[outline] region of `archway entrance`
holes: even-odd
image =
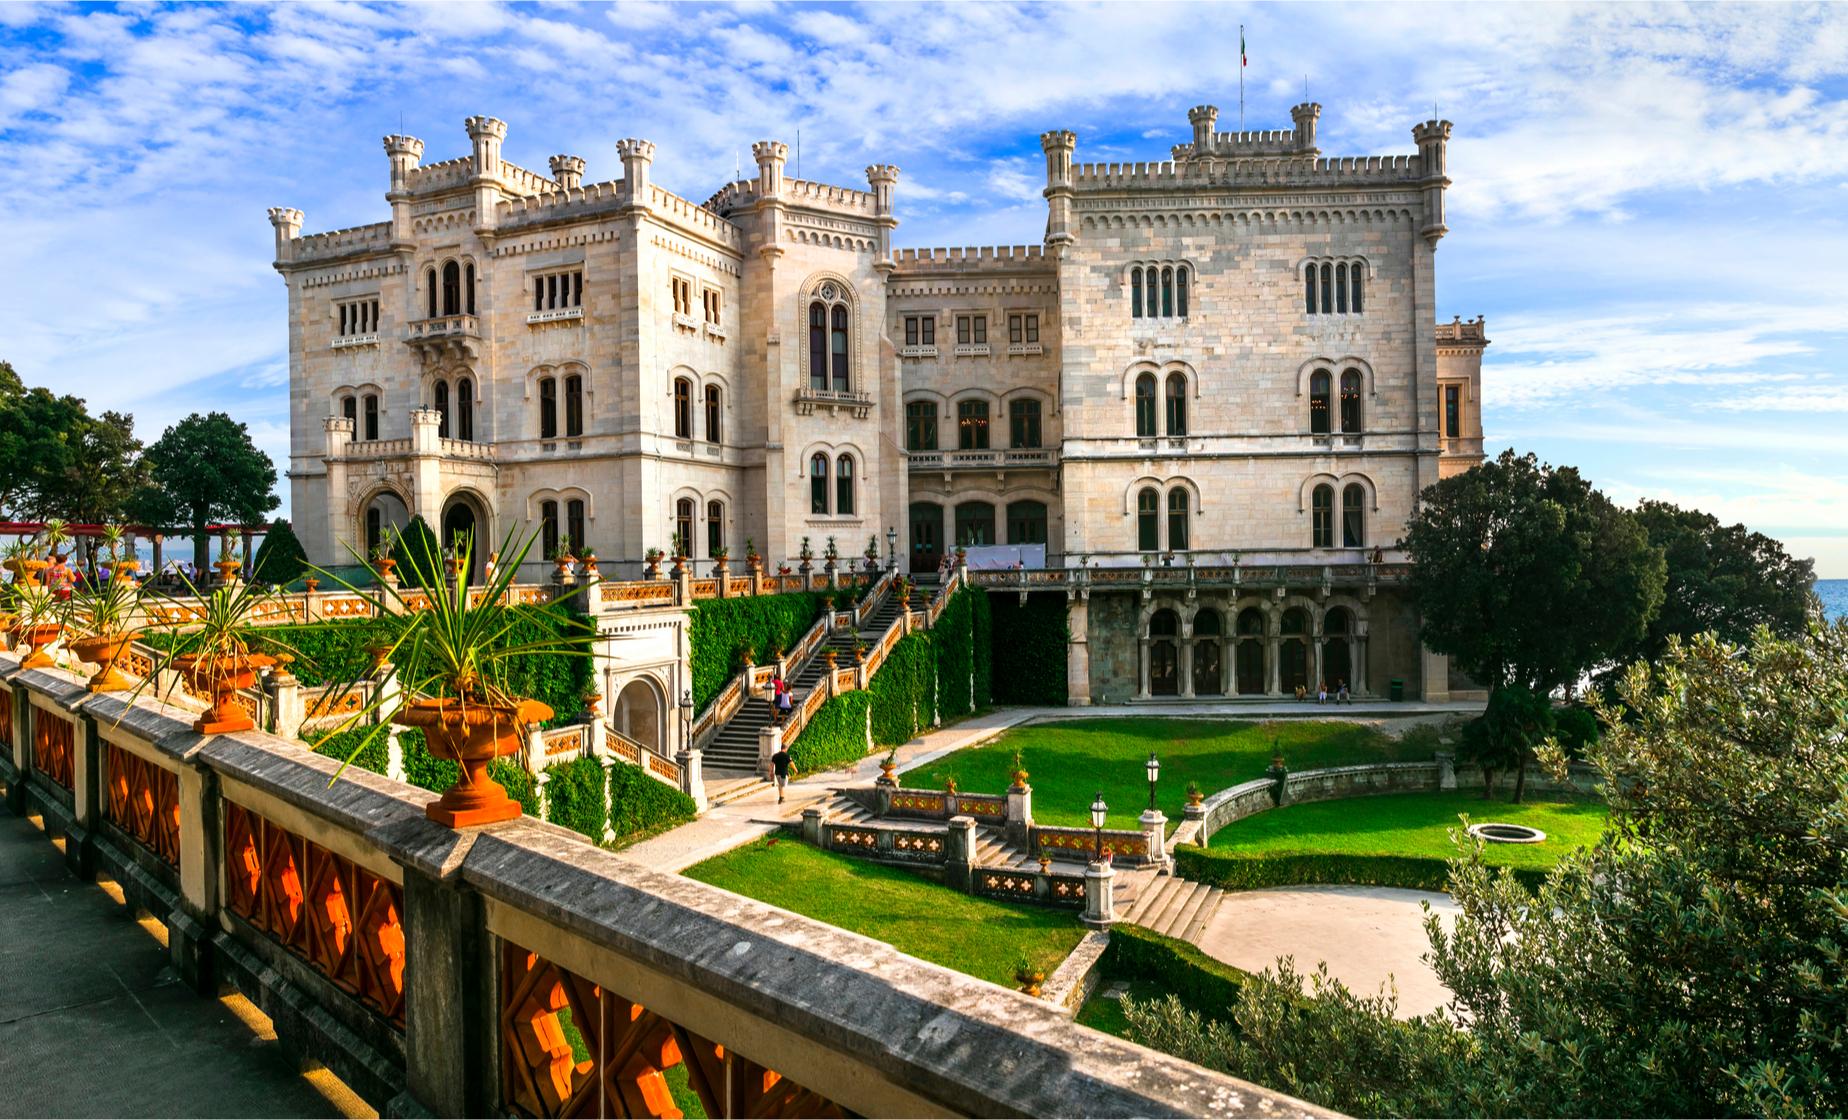
[[[629,739],[659,753],[663,753],[661,741],[661,697],[647,680],[638,678],[625,685],[619,693],[611,714],[610,725]]]
[[[473,501],[465,495],[458,494],[451,497],[445,505],[441,520],[441,541],[446,550],[454,549],[459,558],[462,542],[467,541],[473,544],[470,569],[467,574],[469,582],[474,583],[482,571],[488,551],[494,547],[493,542],[486,539],[486,522]]]
[[[1148,694],[1155,696],[1173,696],[1179,694],[1179,678],[1177,641],[1179,630],[1178,617],[1173,610],[1163,609],[1155,612],[1149,622],[1149,669]]]
[[[1237,621],[1238,642],[1236,648],[1236,691],[1242,695],[1259,695],[1267,692],[1265,655],[1265,621],[1261,612],[1253,608],[1247,608],[1239,614]]]
[[[915,502],[910,505],[910,571],[915,575],[934,575],[942,558],[943,507],[935,503]]]
[[[362,558],[369,560],[380,546],[388,531],[394,535],[403,530],[410,520],[409,510],[397,494],[389,490],[382,490],[369,497],[362,508],[359,538],[354,544]],[[349,556],[334,557],[336,563],[351,561]]]

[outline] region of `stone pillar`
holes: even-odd
[[[695,801],[697,812],[704,813],[709,806],[704,788],[703,775],[703,751],[696,749],[683,749],[676,754],[675,759],[680,768],[681,790]]]
[[[1005,823],[1005,833],[1010,842],[1023,844],[1032,826],[1032,789],[1024,782],[1016,782],[1007,789],[1004,819]]]
[[[1150,639],[1142,635],[1138,640],[1138,675],[1135,698],[1141,700],[1150,699]]]
[[[280,667],[270,673],[264,684],[269,698],[270,732],[286,738],[293,738],[297,735],[305,714],[304,707],[298,680],[284,668]]]
[[[1148,850],[1150,861],[1158,865],[1166,865],[1168,861],[1165,830],[1167,820],[1159,809],[1151,809],[1140,815],[1139,822],[1147,838]]]
[[[1366,620],[1357,620],[1355,626],[1355,635],[1352,641],[1351,669],[1353,674],[1352,693],[1356,697],[1370,695],[1368,664],[1368,626]]]
[[[966,893],[971,892],[973,881],[973,869],[977,844],[975,833],[976,825],[974,818],[966,815],[958,815],[950,818],[946,838],[946,854],[945,885]]]
[[[1194,643],[1191,637],[1191,624],[1184,626],[1184,635],[1179,639],[1178,696],[1184,699],[1195,698],[1193,679],[1193,663]]]
[[[412,226],[411,195],[408,183],[409,173],[418,168],[425,145],[420,139],[406,135],[388,135],[382,139],[390,167],[390,175],[387,199],[391,206],[391,245],[394,250],[411,250],[415,248],[415,236]]]
[[[801,834],[804,841],[818,848],[825,848],[824,827],[825,823],[823,810],[817,806],[812,806],[803,810],[802,817]]]
[[[459,881],[441,880],[407,864],[403,874],[404,926],[406,940],[405,1031],[406,1089],[424,1112],[442,1116],[488,1115],[498,1109],[498,1000],[495,988],[499,972],[480,894],[464,889]],[[406,1116],[410,1111],[392,1106],[392,1113]]]
[[[1312,692],[1325,683],[1324,668],[1324,650],[1325,638],[1318,635],[1313,639],[1314,645],[1314,673],[1309,685]]]
[[[0,688],[7,688],[12,693],[12,715],[10,732],[13,779],[8,785],[6,803],[9,810],[17,816],[25,816],[25,789],[26,775],[30,764],[28,694],[24,688],[8,682],[0,682]]]
[[[1421,671],[1422,699],[1428,702],[1445,702],[1449,700],[1448,678],[1449,672],[1449,659],[1447,655],[1437,653],[1421,645]]]
[[[1451,791],[1457,789],[1457,783],[1454,762],[1454,753],[1449,751],[1436,751],[1434,757],[1436,762],[1438,774],[1438,785],[1440,790]]]
[[[443,492],[441,470],[439,428],[442,414],[435,409],[417,408],[410,412],[412,457],[412,498],[411,515],[422,515],[433,530],[440,532]]]
[[[775,780],[771,757],[780,749],[782,742],[783,728],[770,725],[760,729],[758,739],[758,768],[761,777],[768,781]]]
[[[1280,641],[1275,633],[1266,636],[1267,688],[1268,695],[1275,697],[1281,695],[1280,672]]]
[[[94,719],[77,712],[71,712],[68,717],[73,726],[73,815],[76,834],[67,837],[63,853],[67,867],[82,881],[92,881],[95,871],[95,834],[101,814],[100,799],[104,788],[101,773],[101,746]]]
[[[1085,874],[1085,909],[1082,919],[1085,925],[1097,928],[1107,928],[1115,923],[1113,882],[1114,872],[1110,863],[1094,862],[1088,865]]]

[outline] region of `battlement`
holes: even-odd
[[[740,179],[726,184],[708,198],[701,206],[717,215],[752,204],[758,198],[758,185],[755,179]]]
[[[294,252],[293,263],[298,264],[319,260],[332,259],[355,254],[389,251],[391,224],[389,221],[301,236],[293,240]]]
[[[743,232],[734,224],[708,209],[659,187],[651,185],[649,203],[652,212],[665,217],[734,249],[741,249],[743,245]]]
[[[497,228],[507,232],[530,226],[606,213],[629,204],[629,187],[623,180],[613,180],[571,189],[554,188],[538,194],[502,201],[497,208]],[[743,237],[737,226],[709,210],[653,184],[648,187],[650,210],[657,216],[732,248],[742,248]]]
[[[1435,328],[1435,339],[1440,343],[1486,346],[1489,341],[1486,337],[1486,325],[1485,318],[1479,315],[1475,320],[1465,321],[1458,316],[1450,323],[1436,323]]]
[[[1387,156],[1317,158],[1299,153],[1286,159],[1271,158],[1079,164],[1072,167],[1072,186],[1080,191],[1228,186],[1329,186],[1349,183],[1408,184],[1421,180],[1425,173],[1420,157],[1414,154]]]
[[[876,215],[876,197],[869,192],[813,181],[785,178],[781,197],[783,201],[847,210],[870,217]],[[703,204],[704,209],[720,214],[754,204],[760,197],[758,180],[742,179],[724,185]]]
[[[904,248],[893,251],[898,274],[929,272],[965,272],[985,270],[1018,270],[1023,267],[1042,268],[1050,273],[1056,266],[1055,259],[1047,256],[1042,245],[997,246],[932,248]]]
[[[411,168],[406,175],[406,189],[417,194],[431,194],[467,186],[473,181],[473,159],[468,155]],[[515,194],[531,196],[558,189],[558,184],[552,179],[506,161],[501,161],[499,178],[504,189]]]

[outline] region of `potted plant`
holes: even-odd
[[[830,535],[827,539],[825,550],[823,554],[825,571],[832,572],[836,569],[839,556],[838,548],[834,537]]]
[[[747,538],[745,545],[747,571],[753,575],[761,569],[762,559],[757,550],[753,538]]]
[[[582,698],[585,705],[585,714],[593,722],[601,718],[600,708],[603,698],[602,692],[593,685],[587,688]]]
[[[1013,753],[1011,777],[1012,783],[1016,786],[1025,786],[1029,775],[1028,771],[1024,767],[1023,758],[1020,750],[1016,748]]]
[[[147,680],[158,679],[161,670],[175,669],[195,694],[209,702],[209,707],[192,726],[200,734],[215,734],[253,729],[255,721],[237,702],[237,691],[255,686],[257,672],[275,663],[272,654],[253,650],[253,646],[295,653],[263,631],[259,624],[274,592],[254,584],[239,582],[219,587],[204,595],[182,574],[179,579],[197,603],[186,618],[166,624],[172,639]]]
[[[560,583],[569,583],[571,576],[571,567],[576,561],[569,536],[560,538],[549,559],[555,564],[554,580]]]
[[[46,668],[54,666],[57,662],[44,650],[57,641],[63,631],[66,606],[47,590],[32,583],[18,596],[15,629],[20,644],[28,648],[28,656],[19,663],[22,669]]]
[[[856,664],[864,664],[868,647],[864,641],[856,641],[853,650],[854,660]]]
[[[394,572],[397,562],[393,554],[396,540],[396,531],[389,526],[381,531],[379,542],[371,551],[371,571],[375,574],[379,587],[389,587],[396,583]]]
[[[896,747],[891,747],[886,755],[881,758],[879,765],[881,772],[880,782],[896,786]]]
[[[906,576],[900,576],[897,582],[897,588],[902,608],[908,611],[911,605],[911,601],[914,585],[910,578]]]
[[[1041,995],[1041,988],[1045,980],[1044,970],[1032,964],[1023,953],[1017,959],[1015,973],[1016,980],[1021,986],[1019,990],[1028,995],[1037,998]]]
[[[132,624],[143,594],[132,577],[126,579],[114,578],[77,592],[71,602],[70,627],[80,635],[66,644],[84,662],[99,668],[86,684],[90,692],[119,691],[129,688],[131,683],[115,669],[116,662],[137,636]]]
[[[321,581],[316,577],[311,575],[304,578],[304,588],[306,593],[313,594],[317,592]]]
[[[105,524],[100,532],[99,539],[105,560],[110,568],[112,580],[120,581],[127,580],[132,581],[139,568],[139,564],[124,527],[118,524]]]
[[[118,559],[112,570],[112,578],[124,582],[136,583],[141,566],[135,537],[129,536],[123,545]]]
[[[864,554],[867,561],[867,571],[877,571],[879,553],[877,535],[869,536],[869,541]]]
[[[791,566],[786,563],[780,563],[778,566],[778,576],[787,576],[793,573]]]
[[[831,671],[836,668],[838,656],[838,651],[831,646],[823,649],[823,655],[827,668]]]
[[[453,581],[459,571],[459,564],[454,546],[445,549],[443,555],[444,569],[447,579]]]
[[[671,575],[677,579],[685,574],[685,567],[687,559],[687,545],[681,534],[675,532],[671,539],[672,561]]]
[[[535,543],[532,536],[522,542],[510,533],[500,551],[511,558],[478,595],[457,583],[441,584],[425,558],[408,556],[406,578],[429,601],[425,609],[388,611],[383,618],[391,650],[402,652],[399,690],[377,690],[367,705],[347,715],[337,729],[366,728],[354,750],[355,755],[396,726],[420,731],[432,756],[457,762],[462,772],[456,784],[425,808],[428,818],[455,829],[517,818],[522,809],[487,772],[490,761],[522,750],[529,730],[554,716],[551,707],[513,692],[509,673],[516,659],[558,656],[596,656],[586,644],[566,637],[544,637],[525,642],[507,639],[515,608],[506,605],[508,588]],[[580,588],[536,607],[521,607],[564,617],[566,599],[584,591]],[[471,543],[460,545],[462,567],[470,570]],[[324,570],[321,575],[339,581],[338,575]]]
[[[1189,808],[1197,808],[1203,803],[1203,794],[1196,781],[1191,780],[1187,783],[1186,792],[1186,803]]]
[[[645,562],[644,579],[655,579],[660,578],[660,563],[664,554],[662,549],[651,547],[645,551],[644,558]]]
[[[728,559],[729,549],[722,545],[717,548],[711,550],[711,558],[714,562],[714,575],[722,580],[728,572]]]
[[[581,550],[580,558],[583,577],[588,580],[600,580],[600,573],[594,548],[587,546]]]
[[[957,792],[957,782],[953,775],[945,779],[944,787],[946,794],[953,795]]]
[[[801,541],[798,555],[800,562],[799,567],[800,573],[806,574],[812,571],[814,554],[809,537],[805,536]]]
[[[962,545],[958,545],[954,553],[957,567],[963,567],[966,563],[967,551],[966,547]]]
[[[241,552],[242,534],[240,530],[234,528],[227,531],[224,536],[220,557],[213,565],[219,573],[219,579],[222,584],[228,584],[234,581],[242,566]]]

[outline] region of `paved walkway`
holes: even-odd
[[[80,882],[66,871],[59,850],[33,825],[0,807],[0,1066],[10,1073],[0,1116],[254,1116],[329,1117],[358,1114],[363,1105],[323,1073],[314,1081],[297,1073],[273,1042],[241,1021],[242,997],[201,998],[179,980],[160,941],[101,886]]]
[[[1398,987],[1398,1017],[1406,1018],[1440,1008],[1450,996],[1421,958],[1430,947],[1423,928],[1423,902],[1451,922],[1459,909],[1447,894],[1400,889],[1350,886],[1301,886],[1230,893],[1202,932],[1198,945],[1203,951],[1231,965],[1253,972],[1274,966],[1279,956],[1293,956],[1298,973],[1309,974],[1321,960],[1327,962],[1330,974],[1361,995],[1375,995],[1389,979]]]

